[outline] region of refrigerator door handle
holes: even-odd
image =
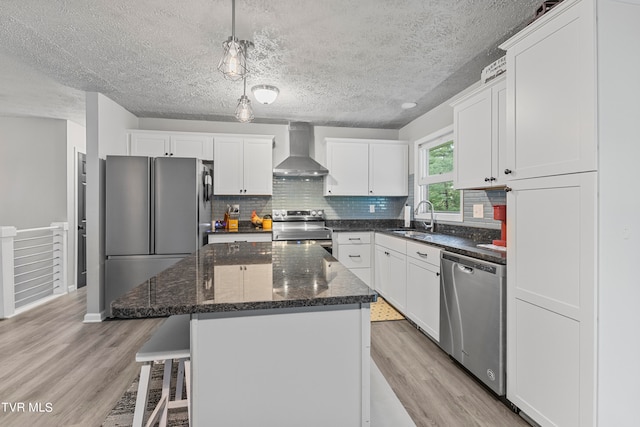
[[[149,158],[150,166],[149,165],[150,175],[150,190],[148,195],[149,199],[149,224],[150,228],[149,233],[150,238],[149,241],[149,253],[154,255],[155,251],[155,194],[157,190],[156,188],[155,171],[155,162],[153,158]]]

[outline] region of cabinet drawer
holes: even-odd
[[[440,255],[441,249],[438,247],[426,244],[411,242],[406,242],[406,252],[407,256],[424,261],[428,262],[431,264],[438,266],[440,265]]]
[[[338,232],[337,235],[337,241],[339,245],[348,244],[371,244],[371,232]]]
[[[407,242],[404,238],[394,237],[379,233],[376,233],[375,237],[375,241],[376,245],[380,245],[392,250],[399,252],[402,254],[406,254]]]
[[[371,250],[369,245],[340,245],[339,252],[339,260],[347,269],[358,268],[368,268],[371,264]]]
[[[225,243],[248,242],[268,242],[272,241],[272,233],[263,232],[261,233],[232,233],[210,234],[208,237],[208,243]]]

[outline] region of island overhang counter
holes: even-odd
[[[112,303],[113,316],[120,318],[160,317],[181,314],[191,314],[191,370],[192,398],[191,417],[193,426],[219,425],[310,426],[370,426],[370,313],[370,305],[378,295],[318,245],[281,242],[265,243],[242,243],[208,244],[168,269],[135,288]]]

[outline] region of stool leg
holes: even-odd
[[[183,358],[179,359],[178,370],[177,374],[176,383],[175,400],[177,401],[182,400],[182,395],[184,380],[184,367],[185,359]]]
[[[191,380],[190,363],[190,359],[186,359],[184,363],[185,372],[186,392],[187,401],[188,415],[188,423],[191,427],[191,407],[190,403],[191,389]]]
[[[148,392],[150,380],[150,375],[153,362],[149,363],[145,363],[141,368],[135,408],[132,427],[142,427],[142,425],[146,409],[148,397]]]
[[[159,425],[161,427],[167,427],[168,409],[168,403],[170,396],[170,387],[173,359],[166,359],[164,363],[165,363],[163,379],[163,384],[161,398],[165,398],[167,402],[162,413]]]

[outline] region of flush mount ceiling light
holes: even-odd
[[[269,85],[257,85],[250,88],[254,96],[257,101],[263,104],[269,104],[273,103],[276,99],[279,93],[279,89],[277,87]]]
[[[402,109],[411,109],[416,107],[417,105],[417,103],[413,102],[405,102],[407,103],[403,103],[401,106]]]
[[[251,122],[254,118],[254,114],[251,105],[250,101],[246,95],[246,77],[243,81],[244,85],[243,95],[239,98],[237,107],[235,113],[237,120],[242,123],[246,123]]]
[[[235,0],[232,0],[232,34],[223,44],[224,53],[218,65],[218,70],[222,72],[225,78],[231,80],[236,81],[244,79],[248,71],[246,60],[247,50],[254,45],[252,42],[244,40],[238,40],[235,34]]]

